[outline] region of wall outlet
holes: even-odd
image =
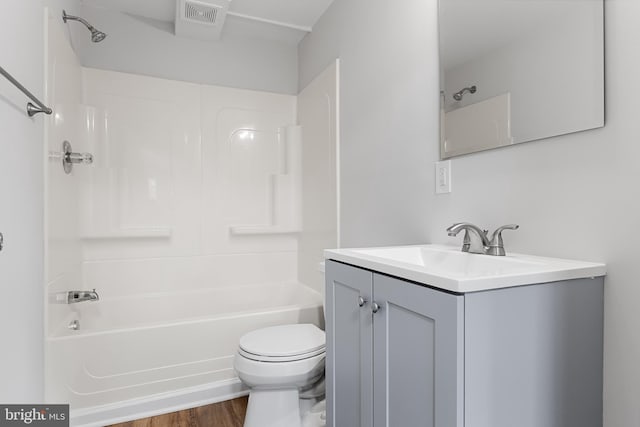
[[[436,194],[440,194],[451,193],[451,161],[448,160],[446,161],[435,162],[435,190]]]

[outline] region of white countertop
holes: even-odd
[[[338,261],[424,284],[445,290],[460,293],[473,292],[510,287],[574,279],[598,277],[606,274],[606,264],[509,253],[505,256],[493,256],[460,252],[460,247],[437,245],[405,246],[324,250],[325,258]]]

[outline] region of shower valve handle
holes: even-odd
[[[65,161],[72,163],[92,164],[93,162],[93,155],[89,153],[78,153],[73,152],[69,153],[65,153]]]
[[[73,168],[73,164],[86,164],[88,165],[93,163],[93,155],[89,153],[81,153],[73,152],[72,145],[67,141],[63,141],[62,158],[62,163],[64,170],[66,174],[70,174]]]

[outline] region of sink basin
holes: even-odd
[[[461,252],[460,248],[440,245],[422,245],[418,246],[404,246],[329,250],[325,251],[325,258],[339,261],[451,291],[460,293],[582,278],[602,276],[606,274],[606,266],[602,264],[517,254],[510,254],[506,256],[491,256]]]
[[[465,253],[453,248],[440,248],[425,246],[410,246],[406,247],[373,248],[369,249],[355,249],[354,252],[375,257],[411,264],[427,268],[431,271],[458,277],[474,277],[478,276],[511,274],[528,271],[532,269],[540,268],[541,262],[511,256],[507,257],[498,257]]]

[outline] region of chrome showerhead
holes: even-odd
[[[65,24],[69,20],[77,21],[80,22],[87,27],[87,28],[91,33],[91,38],[92,42],[97,43],[102,41],[106,38],[107,34],[98,30],[82,18],[72,15],[68,15],[63,9],[63,13],[62,17]]]
[[[464,88],[458,92],[456,92],[453,96],[454,100],[459,101],[463,99],[465,93],[467,92],[472,94],[476,94],[477,88],[474,84],[473,86]]]
[[[92,27],[92,29],[90,29],[91,33],[91,38],[92,42],[97,43],[102,41],[107,37],[106,33],[100,31]]]

